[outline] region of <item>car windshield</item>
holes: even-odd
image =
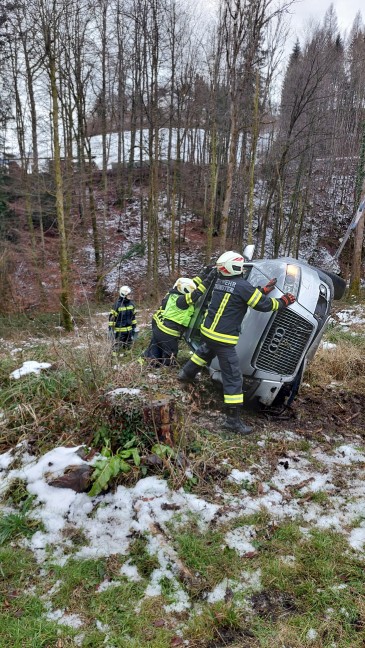
[[[259,285],[263,286],[273,277],[277,277],[277,287],[281,289],[284,286],[287,269],[287,263],[277,260],[275,262],[272,260],[260,260],[256,263],[250,278],[250,283],[255,286]]]

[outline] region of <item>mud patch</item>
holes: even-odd
[[[287,593],[274,590],[264,590],[252,596],[250,600],[254,611],[259,617],[265,618],[274,621],[281,617],[295,613],[297,610],[297,606],[294,597]]]

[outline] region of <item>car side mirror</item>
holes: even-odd
[[[245,247],[243,251],[243,257],[246,259],[244,260],[250,261],[252,258],[255,250],[255,246],[254,244],[250,244]]]

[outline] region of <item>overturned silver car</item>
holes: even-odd
[[[236,347],[242,372],[244,398],[245,404],[252,406],[282,406],[289,405],[297,394],[306,364],[315,354],[329,321],[332,301],[343,296],[346,286],[345,281],[336,274],[313,267],[303,261],[287,257],[277,259],[247,261],[243,275],[254,287],[264,287],[273,276],[277,278],[276,288],[269,296],[280,298],[284,293],[291,292],[296,298],[296,302],[288,308],[279,311],[266,313],[248,309],[242,323],[240,336]],[[200,328],[214,285],[214,281],[197,305],[189,328],[184,337],[190,346],[195,350],[200,344]],[[219,361],[215,358],[208,368],[213,380],[222,382]],[[246,249],[243,255],[247,258]]]

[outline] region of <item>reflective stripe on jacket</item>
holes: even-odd
[[[109,315],[109,328],[114,332],[125,332],[132,331],[136,326],[136,312],[134,303],[130,300],[124,297],[120,297],[115,303],[112,308]]]
[[[175,289],[170,290],[163,300],[160,309],[152,316],[160,330],[169,335],[176,337],[180,337],[184,330],[189,326],[191,318],[194,312],[194,304],[201,296],[205,292],[206,288],[205,284],[198,277],[194,277],[194,282],[199,286],[191,293],[181,294]]]
[[[241,276],[236,276],[225,278],[220,276],[216,281],[206,315],[201,326],[201,333],[206,337],[214,341],[226,344],[237,344],[243,318],[247,311],[247,307],[264,312],[275,311],[281,308],[281,303],[276,299],[265,296],[259,289],[254,287],[246,280]]]

